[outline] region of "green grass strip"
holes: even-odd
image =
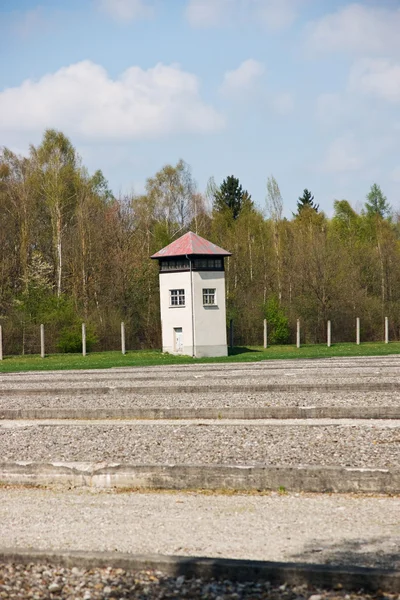
[[[295,345],[273,346],[266,349],[259,347],[236,347],[231,350],[228,357],[195,359],[188,356],[174,356],[154,350],[131,351],[123,355],[118,351],[89,353],[85,358],[79,354],[59,354],[47,355],[43,360],[39,355],[7,356],[0,363],[0,373],[52,370],[83,369],[104,369],[118,367],[136,367],[166,365],[210,363],[249,362],[273,359],[292,359],[364,356],[381,356],[395,354],[400,354],[400,342],[393,342],[388,344],[380,343],[363,343],[359,345],[352,343],[333,344],[329,349],[326,345],[305,345],[298,349]]]

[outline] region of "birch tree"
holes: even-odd
[[[283,209],[283,202],[280,190],[276,179],[271,175],[267,181],[267,195],[266,197],[267,211],[271,219],[273,227],[273,236],[277,270],[277,277],[278,299],[280,305],[282,301],[282,267],[281,244],[281,224]]]
[[[45,133],[41,145],[37,148],[31,146],[31,155],[39,174],[40,182],[40,195],[49,212],[51,222],[53,249],[55,258],[56,290],[59,298],[62,291],[63,259],[63,235],[68,222],[68,216],[76,200],[76,194],[73,183],[73,177],[76,164],[76,153],[68,138],[62,133],[50,128]]]

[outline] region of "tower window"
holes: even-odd
[[[183,289],[177,289],[173,290],[170,290],[170,306],[185,306],[185,290]]]
[[[214,288],[204,288],[203,291],[203,305],[216,305],[216,289]]]

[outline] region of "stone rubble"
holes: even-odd
[[[380,592],[374,593],[367,593],[362,590],[354,591],[347,591],[339,584],[333,589],[318,589],[304,585],[292,586],[286,584],[272,585],[268,582],[234,582],[227,580],[204,580],[199,578],[171,577],[159,571],[149,570],[130,572],[122,569],[106,567],[102,568],[82,569],[78,567],[67,568],[46,564],[22,564],[0,564],[0,598],[10,600],[84,600],[127,599],[154,600],[186,598],[192,600],[376,600],[400,600],[400,595]]]

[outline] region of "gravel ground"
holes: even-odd
[[[118,461],[130,464],[178,464],[307,465],[364,467],[375,468],[400,468],[400,426],[385,428],[379,422],[367,421],[361,425],[348,426],[340,425],[319,426],[299,425],[228,424],[215,424],[211,422],[166,424],[161,422],[138,422],[129,424],[56,425],[38,424],[8,428],[0,427],[0,455],[3,462],[20,460],[41,461]]]
[[[35,389],[39,391],[62,389],[72,390],[86,387],[99,388],[126,388],[131,389],[135,387],[148,388],[151,394],[151,388],[168,387],[177,387],[194,386],[200,388],[210,386],[219,386],[228,389],[240,386],[271,385],[328,385],[360,385],[385,383],[400,384],[400,371],[395,374],[382,376],[378,374],[355,375],[344,377],[340,374],[324,374],[319,377],[309,374],[296,375],[292,373],[275,375],[265,374],[246,374],[240,377],[231,377],[226,375],[218,377],[208,374],[201,374],[197,375],[187,374],[180,376],[171,373],[166,377],[140,378],[122,378],[104,381],[100,379],[77,379],[70,382],[67,377],[63,380],[46,380],[38,381],[26,380],[22,382],[10,381],[0,381],[0,388],[1,393],[14,389],[26,390]]]
[[[311,391],[285,392],[217,393],[213,392],[205,393],[200,390],[194,393],[151,394],[123,393],[117,390],[112,393],[104,394],[91,393],[87,394],[74,393],[63,395],[38,393],[37,395],[0,395],[0,409],[24,409],[53,408],[76,409],[112,408],[117,409],[140,408],[205,408],[246,407],[323,406],[400,407],[400,392],[321,392]]]
[[[107,598],[154,599],[167,599],[187,598],[195,600],[310,600],[366,600],[383,597],[381,593],[367,594],[361,591],[349,593],[342,589],[322,590],[305,586],[273,586],[268,583],[237,583],[226,581],[187,579],[183,576],[169,577],[158,571],[127,572],[121,569],[106,568],[85,570],[75,567],[71,569],[46,565],[0,565],[0,598],[6,598],[48,600],[55,598],[63,600],[103,600]],[[397,600],[397,594],[385,594],[384,598]]]
[[[380,371],[385,372],[392,369],[398,369],[400,365],[400,355],[389,355],[387,356],[341,357],[317,359],[298,359],[266,360],[257,362],[203,363],[180,365],[163,365],[143,367],[132,366],[101,369],[77,369],[67,371],[68,376],[75,376],[91,378],[117,376],[115,377],[144,376],[150,376],[158,373],[162,375],[167,370],[174,373],[186,372],[191,373],[195,372],[204,373],[239,373],[247,371],[259,371],[267,373],[280,373],[284,371],[315,373],[326,371],[332,372],[339,369],[342,374],[350,371],[359,372]],[[11,373],[3,373],[0,377],[10,379],[16,378],[20,379],[36,377],[40,379],[44,376],[62,378],[66,371],[42,371]]]
[[[220,496],[191,493],[119,493],[108,491],[37,489],[0,487],[0,541],[6,547],[169,554],[368,566],[400,569],[400,497],[286,494]],[[57,425],[0,423],[0,460],[71,461],[119,461],[132,464],[292,464],[400,468],[400,425],[366,421],[362,424],[304,424],[200,423],[126,423]],[[39,373],[0,374],[0,390],[21,389],[21,395],[0,395],[0,408],[74,408],[298,406],[400,406],[400,392],[310,392],[236,393],[233,386],[263,384],[400,382],[400,357],[303,360],[247,364],[222,364]],[[94,600],[108,598],[186,598],[218,599],[325,600],[381,597],[336,590],[324,591],[303,587],[257,585],[172,578],[155,571],[129,573],[116,569],[70,569],[45,565],[0,565],[0,598],[50,598]],[[196,393],[153,393],[152,386],[197,385]],[[23,395],[23,389],[36,388],[40,391],[53,388],[71,389],[72,394]],[[85,386],[116,388],[107,394],[79,394],[73,390]],[[134,385],[149,387],[146,393],[124,393],[117,388]],[[202,386],[225,385],[227,393],[204,393]],[[398,596],[385,594],[385,598],[396,600]]]
[[[123,493],[82,490],[0,488],[0,538],[4,546],[24,549],[100,551],[244,559],[400,568],[400,497],[373,497],[350,495],[294,494],[242,495],[210,495],[195,493]]]
[[[237,385],[314,383],[319,384],[375,383],[384,382],[400,383],[400,357],[369,357],[341,359],[268,361],[257,363],[178,365],[151,367],[130,367],[113,369],[20,373],[0,374],[0,390],[37,388],[42,390],[51,388],[70,389],[88,386],[99,387],[148,386],[150,391],[153,386],[161,385],[165,387],[180,385],[194,385],[199,388],[209,385],[222,385],[228,389]]]

